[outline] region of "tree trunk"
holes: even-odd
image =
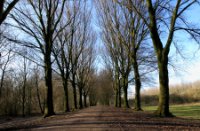
[[[158,110],[157,108],[156,114],[159,116],[165,117],[169,117],[173,115],[169,112],[169,88],[168,71],[168,59],[167,55],[164,59],[164,57],[158,58],[158,62],[159,74],[159,84],[160,88],[159,101]]]
[[[45,110],[43,110],[40,98],[40,96],[38,84],[38,79],[37,77],[36,82],[37,94],[38,102],[40,109],[40,110],[43,115],[44,111]]]
[[[118,107],[118,89],[115,89],[115,107]],[[117,88],[117,87],[116,86],[116,88]]]
[[[118,97],[119,105],[117,106],[121,107],[121,83],[119,81],[118,88],[119,88],[118,91]]]
[[[33,88],[29,86],[28,93],[28,115],[31,115],[32,111],[32,89],[30,88]]]
[[[2,73],[0,86],[0,98],[1,98],[3,86],[4,78],[5,70],[3,70]]]
[[[23,79],[23,83],[22,96],[22,116],[25,117],[25,106],[26,92],[26,85],[27,77],[26,72],[27,74],[26,69],[26,59],[24,56],[24,68],[23,66],[24,70],[23,69],[24,73],[23,71],[24,74]]]
[[[119,96],[118,98],[119,92],[118,93],[119,89],[118,86],[119,88],[119,76],[117,72],[115,75],[115,82],[114,87],[115,85],[114,89],[115,87],[115,107],[118,107],[119,105],[118,100],[119,102]]]
[[[128,99],[128,95],[127,90],[128,89],[124,88],[124,106],[125,108],[129,108]]]
[[[84,107],[87,107],[87,96],[84,92],[83,96],[84,94]]]
[[[138,111],[142,110],[141,107],[141,100],[140,93],[141,85],[140,76],[138,68],[138,64],[136,58],[135,59],[135,60],[133,64],[134,71],[135,81],[135,110]]]
[[[89,106],[93,106],[92,104],[92,100],[90,95],[89,97]]]
[[[24,83],[22,91],[22,117],[25,117],[25,80]]]
[[[46,48],[46,53],[44,57],[45,57],[45,82],[47,88],[45,89],[47,89],[46,100],[45,106],[44,117],[47,117],[56,114],[54,113],[53,102],[53,95],[52,80],[52,75],[51,60],[51,54],[48,48]]]
[[[74,108],[77,109],[78,109],[77,106],[77,95],[76,88],[75,77],[73,76],[72,84],[73,90],[73,94],[74,104]]]
[[[79,87],[79,109],[82,109],[83,108],[82,97],[83,94],[82,91],[83,88],[81,87]]]
[[[65,112],[69,112],[70,110],[69,106],[69,102],[68,89],[68,84],[67,80],[63,80],[64,94],[65,95],[64,98],[65,96],[64,103],[64,110]]]
[[[124,96],[124,106],[125,108],[129,108],[128,99],[128,90],[127,92],[128,89],[127,78],[123,78],[123,82]]]
[[[165,117],[172,116],[172,115],[169,111],[169,87],[168,68],[168,56],[170,49],[171,42],[173,37],[169,40],[163,49],[163,45],[161,39],[160,41],[159,33],[157,27],[156,15],[156,11],[153,6],[151,0],[148,0],[147,3],[148,10],[150,21],[150,33],[154,48],[155,52],[156,52],[158,65],[159,75],[159,82],[160,90],[159,99],[159,103],[157,111],[155,113],[159,116]],[[172,30],[174,30],[173,28]],[[173,36],[173,34],[171,35]]]

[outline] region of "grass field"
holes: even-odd
[[[173,114],[174,115],[178,117],[188,118],[199,119],[200,119],[200,103],[196,103],[194,104],[190,104],[176,105],[172,105],[170,106],[170,110]],[[142,108],[146,111],[150,111],[152,112],[156,110],[157,108],[157,106],[146,106]]]

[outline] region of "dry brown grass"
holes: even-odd
[[[184,84],[178,85],[170,86],[170,94],[179,94],[180,96],[193,98],[194,99],[200,99],[200,94],[199,96],[200,92],[200,81],[195,81],[197,82]]]
[[[197,81],[193,83],[185,83],[174,85],[170,85],[170,103],[182,103],[180,104],[189,103],[200,102],[200,81]],[[144,90],[142,93],[142,95],[144,102],[145,103],[153,104],[153,105],[157,103],[158,100],[159,88],[152,88],[150,89]],[[148,99],[152,100],[151,101],[150,103]]]

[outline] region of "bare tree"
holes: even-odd
[[[150,61],[151,63],[155,55],[151,49],[152,48],[148,42],[146,41],[149,34],[148,28],[147,27],[144,22],[138,15],[138,14],[133,11],[132,7],[133,3],[137,3],[139,1],[128,0],[127,2],[128,8],[124,8],[122,5],[121,9],[123,10],[125,18],[125,27],[127,31],[128,37],[129,42],[131,46],[130,46],[125,43],[125,45],[127,48],[127,49],[131,48],[131,52],[129,57],[131,58],[131,62],[133,67],[134,76],[135,94],[135,98],[134,100],[135,104],[134,109],[137,111],[142,110],[141,105],[140,90],[142,85],[141,78],[144,77],[140,73],[141,70],[144,70],[144,68],[148,68],[150,70],[147,72],[142,71],[144,72],[142,73],[150,73],[150,71],[155,71],[150,69],[152,68],[150,67],[149,67]],[[145,11],[142,6],[138,6],[137,8],[142,12],[144,12]],[[140,67],[141,65],[146,65],[141,68],[140,70]]]
[[[95,74],[95,70],[94,69],[90,69],[90,71],[87,78],[87,83],[86,83],[84,88],[83,89],[83,93],[84,103],[84,107],[85,107],[89,106],[87,104],[88,93],[89,94],[92,88],[93,88],[96,81],[95,77],[94,79]]]
[[[79,91],[79,108],[83,108],[83,100],[82,98],[84,95],[84,103],[86,103],[86,95],[85,97],[84,94],[87,95],[87,89],[88,89],[87,85],[89,85],[89,81],[90,77],[89,75],[91,75],[94,68],[93,66],[94,64],[94,56],[95,58],[94,49],[93,50],[94,46],[93,44],[94,44],[93,38],[95,38],[94,36],[92,39],[88,39],[86,43],[90,44],[92,44],[88,46],[90,47],[86,47],[82,53],[79,60],[78,64],[77,73],[77,83]],[[89,35],[88,37],[90,37]],[[85,90],[85,94],[84,92]]]
[[[29,39],[25,40],[17,40],[16,42],[20,43],[24,46],[31,48],[42,53],[43,57],[44,66],[45,74],[45,80],[47,88],[46,103],[44,115],[46,117],[54,114],[53,101],[52,96],[53,98],[52,83],[52,62],[51,57],[53,44],[58,35],[60,31],[57,30],[58,25],[61,20],[63,17],[63,13],[65,9],[66,5],[65,7],[66,0],[61,1],[45,0],[40,0],[36,1],[28,0],[29,1],[24,1],[22,2],[20,7],[16,9],[14,14],[13,12],[12,17],[14,21],[15,19],[16,24],[12,25],[16,28],[17,28],[22,31],[28,36],[29,36]]]
[[[74,3],[74,16],[72,20],[72,23],[69,25],[71,26],[70,30],[69,47],[70,48],[69,53],[70,54],[69,59],[71,68],[70,77],[70,81],[73,89],[73,93],[74,107],[75,109],[79,108],[77,106],[77,99],[76,82],[76,75],[77,65],[78,59],[82,51],[82,47],[80,45],[80,48],[76,40],[77,39],[75,38],[79,36],[76,36],[76,35],[77,27],[79,22],[77,23],[78,16],[76,12],[75,14],[75,10],[77,10],[77,6],[76,7]],[[79,5],[78,7],[80,7],[80,0],[77,4]]]
[[[4,35],[8,32],[7,31],[5,28],[1,28],[0,31],[1,31],[0,34],[0,69],[1,73],[0,82],[0,98],[2,94],[2,90],[4,86],[4,80],[6,72],[10,71],[7,69],[11,68],[9,66],[11,63],[14,57],[14,53],[12,52],[14,48],[14,46],[11,46],[9,42],[10,41],[8,41],[2,36]]]
[[[62,79],[64,90],[65,99],[64,106],[64,111],[66,112],[70,111],[69,103],[68,88],[68,84],[70,72],[70,59],[69,59],[71,55],[69,49],[70,51],[70,47],[69,47],[67,42],[68,40],[68,34],[67,29],[65,29],[59,34],[55,44],[54,45],[53,53],[55,58],[56,63],[58,67],[60,75]]]
[[[133,3],[132,9],[137,13],[144,22],[148,28],[150,32],[150,34],[154,48],[157,57],[157,61],[159,73],[159,82],[160,86],[159,103],[158,108],[156,112],[157,115],[162,116],[172,116],[172,115],[169,110],[169,86],[168,65],[169,59],[168,57],[172,43],[174,42],[174,36],[176,31],[183,31],[187,33],[195,40],[199,43],[200,30],[197,28],[189,24],[183,16],[184,13],[191,7],[195,4],[199,2],[198,0],[179,0],[173,1],[167,0],[161,1],[163,0],[144,0],[144,1]],[[114,0],[116,1],[122,5],[129,7],[124,1],[120,1]],[[138,9],[138,5],[143,7],[145,11],[146,12],[140,12],[142,11]],[[166,40],[167,41],[164,41],[160,38],[163,36],[163,32],[165,32]]]
[[[5,56],[1,56],[0,60],[1,58],[1,64],[0,62],[1,66],[0,64],[1,67],[0,68],[2,72],[1,71],[2,75],[1,73],[0,86],[0,98],[2,94],[2,91],[4,83],[4,79],[6,71],[8,67],[8,65],[10,61],[12,56],[11,51],[13,50],[9,50],[8,53],[5,54]],[[2,58],[6,56],[7,57],[6,61],[3,62],[5,63],[2,62],[3,60]]]
[[[70,35],[68,43],[69,45],[69,52],[71,55],[69,56],[70,60],[70,65],[71,69],[70,76],[70,80],[73,90],[74,108],[76,109],[78,108],[77,103],[77,84],[77,79],[76,74],[77,76],[77,71],[79,67],[78,63],[81,55],[87,44],[89,35],[91,35],[87,32],[89,32],[91,13],[90,15],[90,10],[86,8],[87,2],[88,1],[74,1],[74,6],[73,11],[75,14],[76,15],[72,18],[72,22],[70,25],[70,31],[69,33]]]
[[[61,75],[63,84],[65,97],[65,102],[63,103],[65,103],[64,107],[65,112],[71,111],[70,110],[69,104],[68,91],[68,83],[70,72],[70,66],[69,66],[70,64],[69,59],[70,53],[68,52],[69,50],[66,42],[67,38],[65,37],[67,37],[65,33],[64,32],[62,33],[57,37],[59,37],[57,43],[58,44],[55,44],[53,52],[55,57],[56,62]]]
[[[27,83],[27,74],[28,76],[27,67],[27,60],[24,56],[23,58],[23,72],[22,70],[23,74],[22,72],[23,77],[23,81],[22,92],[22,116],[25,117],[25,109],[26,97]]]
[[[113,1],[104,1],[106,0],[99,2],[98,6],[99,14],[101,17],[100,24],[102,25],[103,31],[103,39],[105,43],[107,50],[108,51],[112,61],[113,61],[112,64],[116,67],[112,68],[115,70],[115,77],[116,81],[119,85],[115,87],[123,88],[124,98],[124,105],[125,107],[129,107],[128,102],[128,92],[129,76],[131,69],[131,60],[129,56],[130,56],[131,50],[131,46],[129,42],[127,42],[126,31],[126,29],[124,29],[122,24],[119,24],[124,22],[123,12],[117,4]],[[119,94],[118,95],[119,98],[121,95],[121,89],[118,89]],[[125,44],[125,42],[128,47],[126,50]]]
[[[40,77],[39,73],[40,73],[38,65],[34,67],[33,70],[33,80],[34,78],[33,82],[34,80],[34,85],[36,89],[36,94],[39,106],[40,110],[42,114],[44,113],[44,109],[42,105],[41,96],[39,89],[39,83]]]
[[[79,107],[82,108],[83,108],[83,99],[82,101],[83,93],[84,89],[89,81],[89,76],[91,73],[91,72],[93,69],[95,55],[94,50],[94,44],[96,40],[95,32],[92,31],[91,24],[91,10],[88,10],[86,6],[87,6],[86,3],[83,7],[81,18],[81,22],[82,24],[80,26],[79,32],[82,33],[81,40],[80,38],[81,42],[80,45],[83,45],[81,54],[80,55],[78,59],[78,63],[76,76],[77,80],[77,85],[79,89]]]

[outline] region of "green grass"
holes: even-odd
[[[190,104],[178,105],[174,105],[170,106],[170,110],[175,116],[180,117],[187,118],[200,119],[200,103],[196,104]],[[152,112],[156,110],[157,108],[157,106],[146,106],[142,108],[146,111],[150,111]]]

